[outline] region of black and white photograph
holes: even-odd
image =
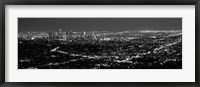
[[[109,18],[18,18],[18,69],[182,69],[182,18],[114,18]]]

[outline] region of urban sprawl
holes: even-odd
[[[53,32],[49,31],[45,32],[20,32],[18,35],[18,69],[182,69],[182,30],[152,30],[118,31],[83,31],[79,32],[69,31],[62,31],[62,29],[57,30],[59,31]]]

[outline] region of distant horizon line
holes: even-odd
[[[68,31],[61,31],[64,32],[119,32],[132,31],[145,31],[143,32],[148,31],[183,31],[181,30],[131,30],[117,31],[104,31],[106,30],[100,31],[75,31],[72,30]],[[59,28],[58,31],[19,31],[22,32],[59,32]]]

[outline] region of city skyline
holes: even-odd
[[[18,21],[18,69],[182,69],[182,18],[19,18]]]
[[[81,32],[86,31],[84,32],[93,31],[117,31],[117,32],[121,31],[125,31],[144,30],[181,30],[182,28],[182,18],[19,18],[18,21],[18,26],[19,32],[39,32],[50,31],[55,32],[59,29],[62,29],[62,31],[67,32],[72,31],[77,32]]]

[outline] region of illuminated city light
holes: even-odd
[[[89,68],[93,69],[108,68],[150,68],[155,67],[159,68],[166,65],[171,63],[172,65],[177,63],[180,64],[182,63],[182,35],[181,31],[137,31],[139,32],[131,31],[122,31],[118,32],[102,31],[93,31],[85,32],[87,31],[79,32],[67,31],[63,31],[60,29],[56,32],[23,32],[18,35],[20,46],[22,45],[22,48],[32,52],[28,52],[32,54],[36,55],[34,59],[30,59],[22,58],[18,63],[26,63],[30,64],[37,60],[37,62],[46,63],[39,66],[31,66],[31,65],[26,68],[31,69],[35,69],[47,67],[58,67],[69,68],[73,66],[73,68]],[[24,48],[27,44],[26,43],[34,44],[33,48],[29,49]],[[39,52],[35,53],[34,52]]]

